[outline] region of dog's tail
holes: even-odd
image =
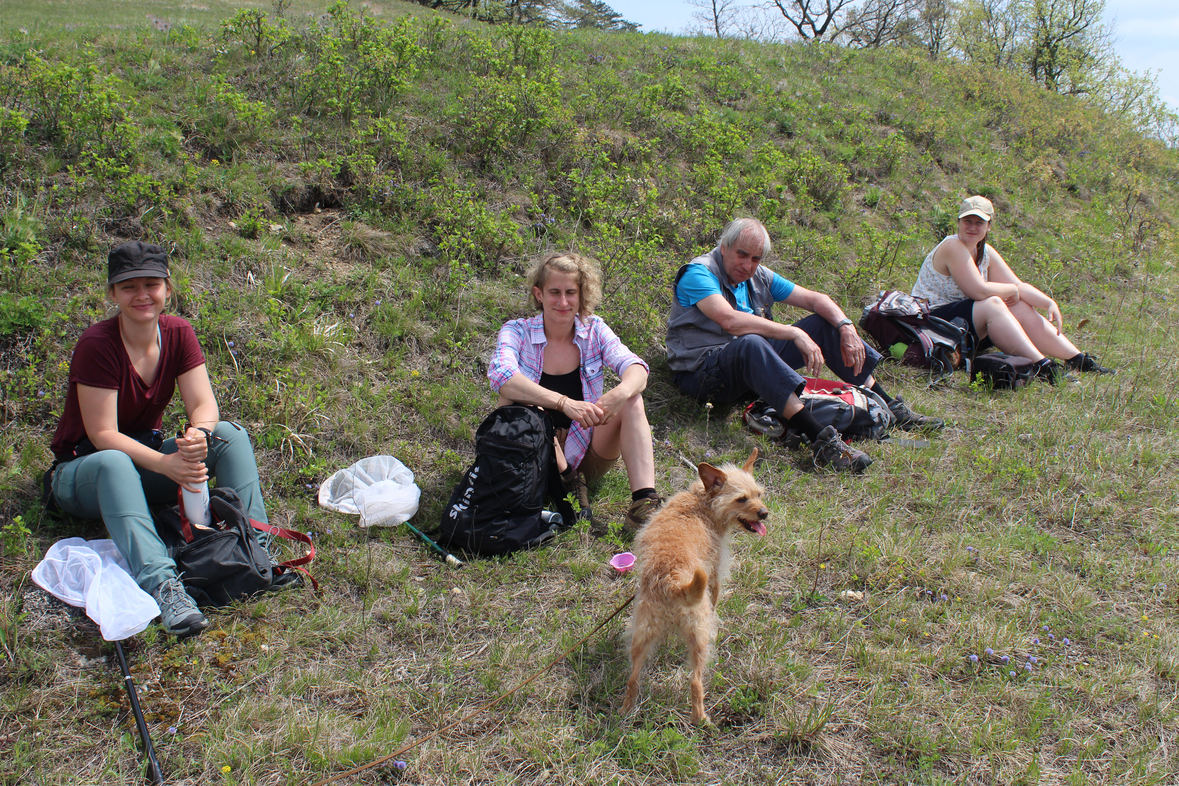
[[[702,567],[697,567],[691,576],[686,575],[687,571],[675,571],[673,577],[675,584],[675,594],[680,595],[684,602],[689,605],[694,605],[700,602],[703,597],[708,585],[708,574]]]

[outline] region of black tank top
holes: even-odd
[[[580,377],[580,369],[578,368],[566,374],[552,375],[542,372],[539,384],[543,387],[574,400],[583,401],[584,397]],[[557,430],[571,428],[572,420],[561,411],[547,410]]]

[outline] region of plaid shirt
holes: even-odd
[[[595,402],[603,395],[604,371],[607,366],[620,375],[631,365],[639,364],[649,372],[649,367],[642,359],[627,348],[599,316],[591,316],[585,321],[576,316],[574,341],[580,351],[580,375],[584,401]],[[504,324],[499,333],[496,347],[492,355],[487,374],[493,390],[497,391],[517,373],[538,384],[543,369],[544,353],[547,342],[544,334],[543,315],[539,313],[531,317],[513,320]],[[578,467],[587,450],[592,436],[592,429],[586,429],[574,420],[564,446],[566,459],[572,467]]]

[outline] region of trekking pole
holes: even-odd
[[[124,683],[144,748],[147,765],[144,777],[155,786],[163,786],[164,782],[161,769],[157,760],[145,719],[138,701],[136,690],[120,640],[115,641],[116,652],[124,678]]]
[[[432,539],[424,533],[406,521],[404,525],[441,556],[447,564],[457,568],[462,567],[465,563],[451,553],[440,546]]]

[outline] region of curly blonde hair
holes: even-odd
[[[602,281],[600,267],[595,260],[580,254],[571,252],[552,255],[535,263],[527,274],[527,291],[531,303],[537,311],[542,310],[542,305],[532,292],[535,287],[543,289],[550,271],[576,275],[579,290],[579,305],[578,314],[584,319],[592,315],[601,300],[602,292]]]

